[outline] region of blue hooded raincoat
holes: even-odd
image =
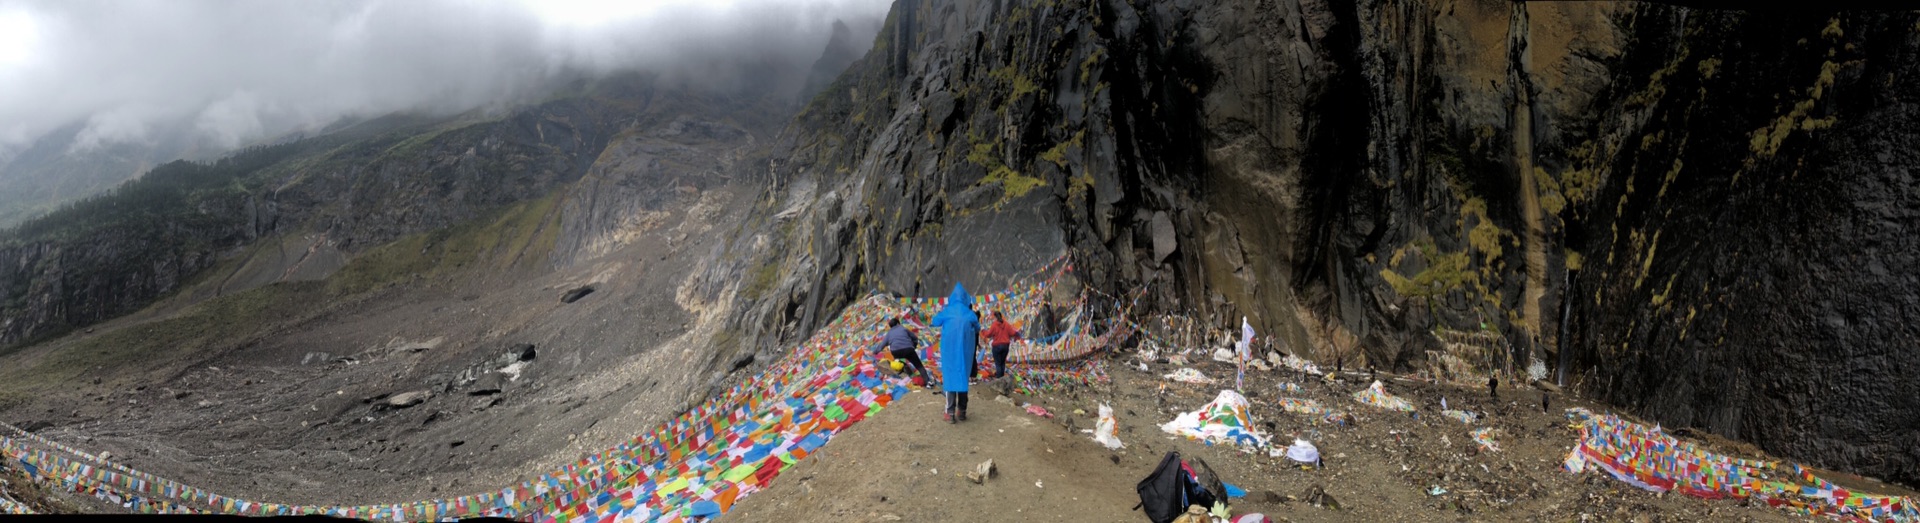
[[[931,319],[930,323],[940,329],[940,367],[942,374],[944,392],[969,392],[968,381],[969,371],[975,363],[975,346],[979,325],[978,315],[968,306],[974,301],[961,284],[956,285],[945,307]]]

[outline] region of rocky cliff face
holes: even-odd
[[[0,236],[0,348],[127,314],[179,289],[224,259],[239,258],[260,238],[313,235],[307,254],[363,250],[408,235],[461,223],[511,203],[542,196],[581,177],[610,139],[649,107],[658,93],[651,77],[604,81],[584,88],[582,93],[495,117],[480,115],[425,120],[401,117],[209,164],[177,164],[111,194],[27,223]],[[270,272],[293,275],[304,259],[295,255]],[[306,280],[325,276],[331,269],[307,274]]]
[[[1600,118],[1586,131],[1574,126],[1542,160],[1550,172],[1591,169],[1605,179],[1591,204],[1567,222],[1564,243],[1587,259],[1563,294],[1573,320],[1564,346],[1600,396],[1674,425],[1698,426],[1751,441],[1778,453],[1913,484],[1920,480],[1920,382],[1906,371],[1920,362],[1912,348],[1920,333],[1909,321],[1920,309],[1920,247],[1912,232],[1920,222],[1920,182],[1910,141],[1920,134],[1920,111],[1897,86],[1919,76],[1920,26],[1914,13],[1877,13],[1819,17],[1678,11],[1659,19],[1668,39],[1647,39],[1627,55],[1660,65],[1625,93],[1612,96],[1624,110],[1591,109]],[[1584,135],[1618,139],[1585,166],[1579,158]],[[1605,122],[1624,113],[1642,119],[1638,127]]]
[[[1545,364],[1553,378],[1672,426],[1693,426],[1744,439],[1793,458],[1912,483],[1920,480],[1914,367],[1915,265],[1915,160],[1903,143],[1915,134],[1912,103],[1897,88],[1912,80],[1920,30],[1913,13],[1859,13],[1828,17],[1709,10],[1652,3],[1293,0],[1249,2],[973,1],[898,1],[871,52],[818,96],[777,141],[762,175],[772,180],[753,224],[727,250],[750,301],[733,321],[751,351],[797,338],[868,288],[935,295],[957,281],[986,289],[1065,250],[1072,252],[1084,282],[1112,293],[1144,287],[1159,306],[1248,318],[1287,350],[1383,367],[1422,368],[1454,339],[1484,339],[1495,366]]]

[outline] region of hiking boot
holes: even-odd
[[[952,424],[956,422],[954,415],[950,412],[943,414],[943,419],[950,424]]]
[[[959,421],[966,421],[967,417],[966,413],[963,411],[959,413],[958,418]]]

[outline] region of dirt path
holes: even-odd
[[[975,391],[967,421],[950,425],[941,420],[943,401],[938,393],[917,391],[836,437],[829,446],[784,473],[770,489],[745,498],[723,519],[730,521],[850,522],[859,521],[1133,521],[1142,517],[1131,509],[1134,503],[1134,459],[1113,460],[1120,455],[1010,404],[994,401],[995,393]],[[995,460],[999,475],[977,486],[964,475],[987,459]]]

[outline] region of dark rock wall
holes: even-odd
[[[1920,132],[1915,105],[1900,86],[1915,81],[1920,28],[1913,13],[1866,13],[1831,16],[1791,16],[1689,11],[1669,26],[1680,38],[1644,50],[1680,67],[1664,78],[1665,95],[1649,102],[1645,126],[1623,132],[1630,146],[1606,163],[1610,181],[1573,237],[1589,261],[1573,281],[1579,293],[1568,296],[1575,320],[1567,348],[1590,370],[1591,386],[1601,397],[1672,425],[1699,426],[1821,465],[1920,483],[1920,384],[1909,371],[1919,365],[1916,282],[1920,193],[1911,142]]]
[[[1202,215],[1192,212],[1203,163],[1200,97],[1212,73],[1163,17],[1116,3],[900,2],[868,54],[817,98],[776,141],[763,174],[772,180],[748,234],[737,236],[728,256],[745,275],[741,295],[750,302],[734,325],[762,350],[799,337],[869,290],[914,295],[943,295],[957,282],[977,291],[991,291],[1070,250],[1077,268],[1115,293],[1123,282],[1145,282],[1170,299],[1198,289],[1198,266],[1175,256],[1156,258],[1151,223],[1161,215],[1161,252],[1180,252],[1166,226],[1191,235]]]
[[[0,246],[0,332],[0,347],[128,313],[152,298],[173,290],[201,270],[217,262],[216,252],[249,240],[245,221],[208,219],[160,226],[97,231],[81,241],[44,241]],[[208,211],[244,217],[249,201],[241,200]]]
[[[1564,371],[1567,384],[1669,425],[1703,427],[1810,463],[1916,482],[1914,351],[1914,205],[1911,104],[1903,99],[1919,29],[1914,13],[1822,15],[1707,10],[1652,3],[1522,3],[1483,1],[1022,2],[922,0],[898,2],[873,48],[787,127],[757,175],[771,180],[756,217],[726,252],[747,301],[734,325],[759,350],[801,337],[868,289],[937,296],[957,281],[985,290],[1068,249],[1085,284],[1112,292],[1147,289],[1154,305],[1214,314],[1223,328],[1242,314],[1275,339],[1274,348],[1386,367],[1419,368],[1440,343],[1435,331],[1490,332],[1519,368],[1537,360]]]

